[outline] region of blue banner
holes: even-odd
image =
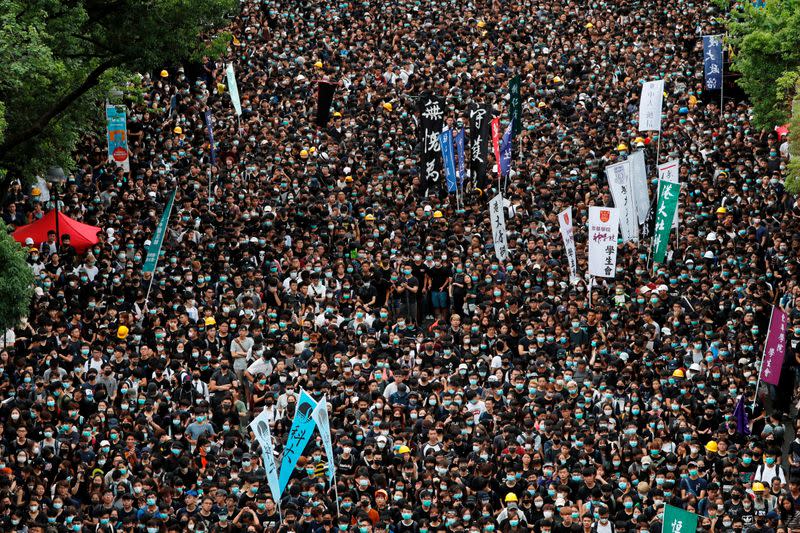
[[[457,189],[457,182],[453,151],[453,136],[451,130],[447,130],[439,134],[439,143],[443,161],[448,194],[449,193],[454,193]]]
[[[462,188],[466,177],[465,143],[465,131],[463,127],[461,129],[454,138],[456,149],[457,172],[458,178],[458,186]]]
[[[294,417],[289,435],[283,451],[279,473],[280,479],[280,493],[283,494],[299,458],[302,454],[308,442],[314,433],[316,425],[312,416],[318,403],[301,388]]]
[[[214,136],[213,131],[213,117],[210,109],[205,111],[205,119],[206,123],[210,147],[210,160],[213,165],[216,161],[216,153]]]
[[[130,172],[130,164],[128,150],[127,128],[126,121],[126,108],[122,106],[106,105],[108,153],[108,162],[114,162],[118,167],[122,167],[126,172]]]
[[[722,36],[718,35],[703,36],[704,71],[705,83],[705,89],[711,91],[722,89],[723,75],[723,59]]]
[[[501,176],[508,177],[510,171],[512,152],[512,131],[513,133],[514,122],[512,121],[508,126],[501,140],[500,147],[500,166]]]

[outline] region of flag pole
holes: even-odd
[[[335,497],[336,506],[337,518],[340,516],[340,507],[339,503],[338,486],[336,479],[335,472],[334,474],[333,481],[333,485]]]

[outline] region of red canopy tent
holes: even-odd
[[[79,254],[83,252],[98,242],[97,233],[103,230],[101,228],[81,223],[58,211],[58,230],[62,237],[66,234],[70,234],[70,243]],[[26,238],[32,238],[37,245],[47,240],[47,233],[51,230],[56,231],[56,210],[51,210],[36,222],[18,228],[12,235],[14,239],[24,245]]]

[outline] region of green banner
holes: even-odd
[[[666,253],[671,227],[677,208],[681,184],[658,180],[658,200],[652,244],[653,264],[663,263]]]
[[[512,136],[513,134],[515,136],[522,131],[522,105],[520,93],[521,84],[519,74],[510,80],[509,87],[509,92],[510,98],[509,102],[510,106],[510,116],[513,126]]]
[[[662,533],[695,533],[697,528],[698,515],[673,506],[665,505],[664,518],[662,529]]]
[[[151,243],[148,249],[146,258],[143,267],[143,272],[155,272],[162,244],[168,225],[171,212],[177,189],[177,187],[171,195],[164,211],[161,219],[151,239]]]

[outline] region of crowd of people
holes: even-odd
[[[86,138],[60,196],[64,214],[102,228],[97,245],[79,254],[67,239],[36,243],[26,251],[36,279],[31,312],[0,350],[0,529],[11,532],[409,532],[662,533],[665,504],[697,513],[700,532],[787,532],[800,527],[800,438],[795,439],[794,398],[800,323],[798,276],[800,206],[782,185],[789,154],[783,137],[753,128],[748,103],[704,91],[701,35],[722,33],[715,1],[421,2],[417,0],[313,2],[243,0],[229,30],[236,37],[226,56],[195,69],[174,67],[142,76],[142,100],[129,107],[130,173],[108,162],[104,136]],[[445,126],[469,131],[469,104],[489,105],[505,122],[509,116],[508,81],[521,76],[522,121],[505,190],[509,260],[496,261],[487,204],[498,188],[492,165],[486,191],[465,182],[462,205],[419,170],[418,97],[429,92],[446,98]],[[587,206],[612,204],[603,168],[643,149],[651,179],[657,162],[680,160],[679,228],[673,231],[667,262],[653,266],[648,260],[649,239],[619,244],[615,278],[587,277]],[[261,450],[247,424],[266,409],[279,461],[301,389],[328,401],[334,456],[327,458],[319,432],[310,440],[279,502],[268,488]],[[786,359],[779,386],[758,385],[759,366],[771,309],[776,304],[789,313]],[[14,227],[33,221],[53,207],[37,190],[17,184],[2,205],[3,220]],[[637,119],[641,83],[665,79],[662,132],[638,132]],[[168,199],[178,189],[156,273],[143,273],[143,261]],[[579,278],[571,282],[556,213],[573,207]],[[315,126],[317,80],[337,81],[329,124]],[[225,77],[225,63],[234,63],[243,115],[235,116]],[[731,415],[740,398],[748,410],[745,428]],[[209,142],[204,112],[213,115],[214,147]],[[334,487],[326,474],[330,460],[336,468]]]

